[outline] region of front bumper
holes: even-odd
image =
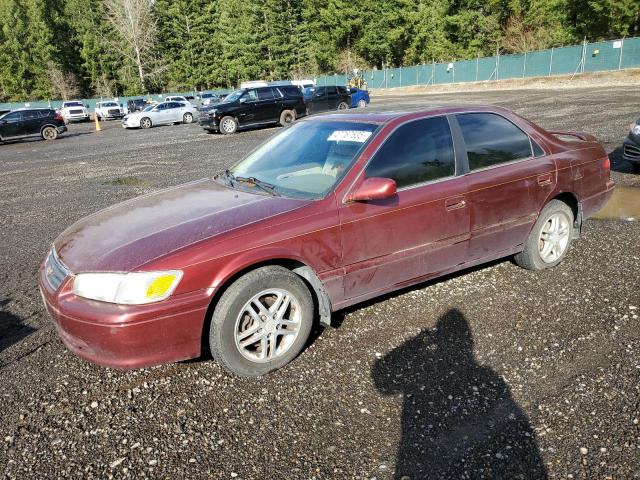
[[[88,113],[86,114],[71,114],[64,117],[66,122],[76,122],[89,121],[90,117]]]
[[[632,162],[636,162],[640,163],[640,137],[637,142],[634,137],[633,139],[631,134],[623,141],[623,159]],[[638,136],[632,136],[637,137]]]
[[[72,276],[65,277],[57,290],[53,290],[47,279],[44,261],[39,269],[39,286],[45,306],[53,321],[59,336],[66,347],[78,356],[93,363],[114,368],[140,368],[198,357],[201,353],[203,326],[210,299],[206,289],[174,296],[164,301],[145,305],[119,305],[85,299],[72,293]]]
[[[199,120],[199,125],[206,130],[213,131],[219,131],[219,125],[217,119],[214,117],[210,117],[206,114],[202,113],[201,112]]]
[[[138,119],[132,119],[124,120],[123,118],[122,123],[123,128],[139,128],[140,126],[140,120]]]

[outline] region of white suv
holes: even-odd
[[[60,112],[66,124],[72,121],[89,121],[90,117],[88,112],[85,106],[82,102],[78,101],[65,101],[62,105]]]

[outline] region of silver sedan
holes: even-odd
[[[169,101],[146,107],[143,111],[131,113],[125,116],[122,120],[122,124],[124,128],[149,128],[156,125],[180,123],[191,123],[198,118],[198,111],[196,107],[192,105],[179,102]]]

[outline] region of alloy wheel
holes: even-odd
[[[294,343],[300,331],[302,315],[300,304],[297,298],[287,290],[273,288],[259,293],[252,297],[242,308],[235,322],[234,334],[236,347],[243,357],[253,362],[262,363],[271,361],[285,354]]]
[[[565,213],[559,212],[552,215],[548,218],[541,230],[539,241],[539,251],[541,259],[547,263],[552,263],[559,259],[564,253],[569,243],[570,229],[570,220]]]

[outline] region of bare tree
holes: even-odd
[[[62,100],[68,100],[72,98],[80,96],[81,90],[77,78],[72,72],[64,72],[54,61],[49,61],[47,64],[47,75],[54,92],[60,96]]]
[[[115,48],[135,65],[140,83],[144,86],[147,79],[157,73],[158,64],[153,55],[157,32],[157,25],[152,10],[153,0],[105,0],[105,8],[107,21],[123,41],[115,44]]]

